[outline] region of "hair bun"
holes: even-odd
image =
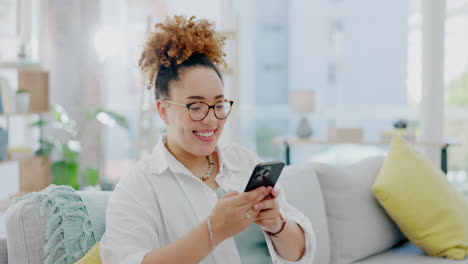
[[[225,42],[226,36],[215,31],[215,23],[204,19],[197,19],[193,16],[188,19],[184,16],[177,15],[167,18],[162,22],[154,25],[155,32],[150,33],[145,45],[139,61],[139,67],[147,76],[151,84],[154,83],[154,79],[158,70],[162,67],[172,67],[182,63],[194,54],[201,54],[206,56],[214,63],[220,65],[225,65],[224,54],[223,49]]]

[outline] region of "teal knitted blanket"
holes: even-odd
[[[105,215],[105,210],[111,192],[78,192],[69,186],[61,186],[51,185],[40,192],[34,192],[19,198],[15,199],[14,203],[25,200],[32,202],[36,202],[40,204],[40,215],[48,214],[49,220],[46,226],[46,234],[45,232],[46,243],[44,247],[45,264],[70,264],[74,263],[87,253],[94,244],[99,241],[104,231]]]

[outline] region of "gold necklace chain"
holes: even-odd
[[[214,162],[210,154],[209,156],[208,154],[207,159],[209,163],[209,169],[206,175],[201,177],[198,177],[203,181],[205,181],[209,179],[210,178],[214,168]]]

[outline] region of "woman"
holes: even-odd
[[[224,37],[214,32],[214,24],[204,20],[187,19],[181,16],[175,16],[155,26],[156,32],[149,37],[141,57],[139,64],[155,88],[156,106],[161,119],[167,124],[167,132],[160,137],[151,157],[138,163],[128,176],[121,179],[114,192],[107,208],[106,221],[106,231],[101,242],[100,251],[103,264],[134,263],[278,263],[312,263],[315,245],[315,238],[309,220],[288,204],[278,189],[261,187],[246,193],[242,192],[254,167],[261,161],[256,155],[236,145],[218,146],[218,141],[234,103],[224,97],[222,78],[217,65],[224,64]]]

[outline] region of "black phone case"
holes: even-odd
[[[255,168],[253,172],[245,189],[245,193],[246,192],[253,190],[261,186],[269,187],[268,186],[274,187],[285,165],[283,161],[274,161],[272,162],[259,163]]]

